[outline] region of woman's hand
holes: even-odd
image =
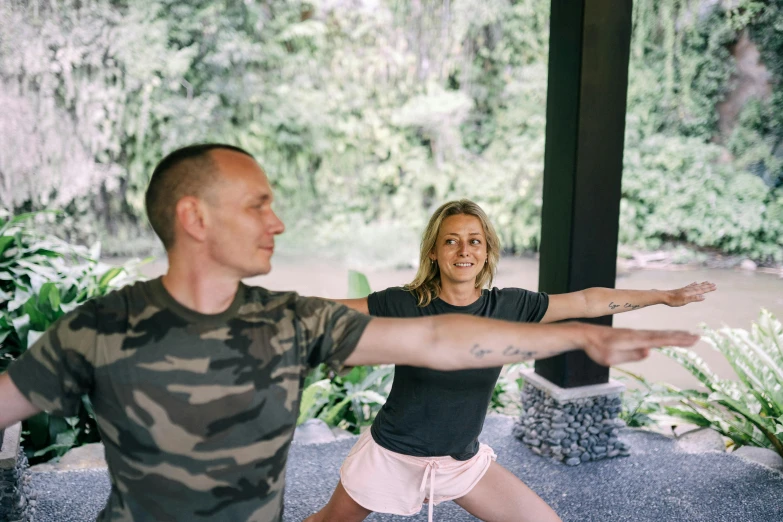
[[[710,282],[706,281],[701,283],[694,282],[687,286],[677,289],[668,291],[666,297],[665,304],[671,307],[679,307],[694,302],[702,301],[706,298],[704,294],[712,292],[716,290],[716,285]]]

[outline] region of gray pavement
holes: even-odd
[[[517,475],[550,504],[565,522],[648,522],[783,522],[783,474],[765,467],[727,454],[715,453],[690,454],[678,451],[675,442],[663,436],[643,431],[626,429],[621,431],[620,438],[631,444],[631,457],[595,462],[571,468],[545,460],[533,454],[511,435],[512,418],[491,415],[487,420],[481,439],[494,448],[500,463]],[[338,468],[356,439],[317,445],[293,444],[290,451],[284,522],[298,522],[325,504],[338,480]],[[36,472],[33,484],[38,492],[37,522],[80,522],[94,519],[104,502],[109,490],[108,479],[104,471],[70,471],[66,472]],[[450,501],[435,507],[435,520],[442,522],[477,521]],[[373,513],[367,521],[416,522],[426,520],[426,508],[417,515],[408,518]]]

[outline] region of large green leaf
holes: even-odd
[[[101,290],[107,288],[110,282],[125,271],[124,267],[115,267],[108,270],[102,275],[98,281],[98,285]]]
[[[362,273],[354,270],[349,270],[348,275],[348,298],[361,298],[366,297],[372,292],[366,276]]]
[[[783,414],[783,359],[780,348],[783,343],[783,327],[768,311],[762,310],[759,320],[749,331],[725,328],[718,330],[705,329],[705,339],[726,358],[739,377],[739,381],[721,379],[711,371],[704,361],[690,350],[678,349],[663,349],[664,353],[680,364],[695,376],[711,391],[707,394],[696,390],[671,390],[668,398],[678,400],[686,409],[666,405],[665,410],[671,415],[702,422],[706,420],[714,428],[740,445],[747,444],[773,448],[783,456],[783,438],[779,432],[780,420]]]
[[[332,382],[328,379],[323,379],[307,386],[303,391],[300,406],[300,411],[297,422],[298,425],[311,418],[315,417],[320,410],[329,402],[332,389]]]

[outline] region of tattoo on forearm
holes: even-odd
[[[626,304],[622,307],[629,310],[630,311],[638,309],[643,307],[643,305],[639,305],[630,303],[624,303]],[[622,306],[613,302],[610,302],[608,306],[610,310],[614,310]]]
[[[491,353],[492,351],[488,349],[483,349],[477,344],[475,344],[470,350],[470,352],[474,357],[478,359],[482,359],[485,355]]]
[[[526,351],[514,346],[510,345],[504,350],[503,355],[505,356],[514,357],[518,357],[520,356],[527,359],[532,358],[536,355],[536,352],[530,351]]]

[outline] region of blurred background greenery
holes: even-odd
[[[498,227],[508,253],[530,252],[538,248],[544,144],[549,0],[318,0],[306,1],[166,0],[0,1],[0,205],[14,214],[48,207],[67,210],[48,217],[51,229],[67,241],[90,244],[100,238],[105,254],[122,256],[148,254],[158,248],[143,216],[142,197],[153,166],[168,151],[191,142],[222,141],[242,145],[258,157],[276,187],[279,210],[289,227],[281,246],[293,251],[326,250],[337,256],[359,249],[391,266],[410,263],[426,218],[437,205],[451,198],[470,197],[483,205]],[[669,244],[686,244],[703,251],[738,255],[771,265],[783,259],[783,0],[636,0],[634,7],[621,229],[622,252],[657,249]],[[388,253],[389,235],[410,246]]]

